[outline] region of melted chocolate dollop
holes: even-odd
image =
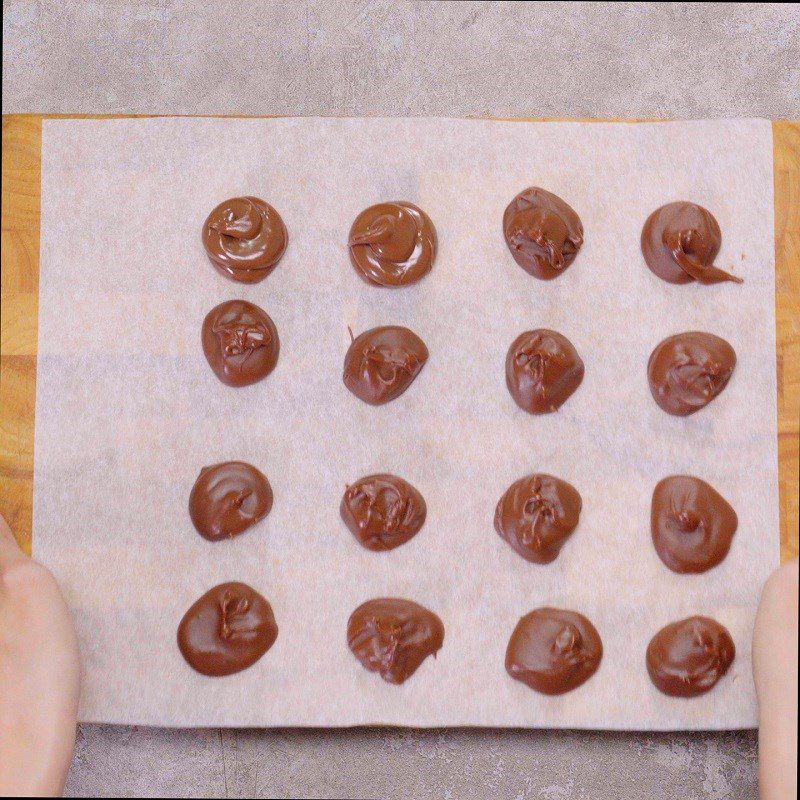
[[[693,697],[709,691],[728,670],[735,657],[735,645],[727,629],[714,620],[706,617],[695,616],[665,626],[653,637],[648,646],[646,657],[648,672],[653,683],[664,694],[677,697]]]
[[[274,269],[286,249],[288,238],[286,228],[278,212],[270,205],[257,197],[238,197],[229,199],[218,205],[210,214],[203,225],[202,240],[210,261],[223,275],[239,282],[252,283],[262,280]]]
[[[541,188],[531,187],[518,194],[506,208],[503,219],[503,228],[506,242],[516,262],[528,273],[542,280],[550,280],[563,273],[573,261],[583,243],[583,228],[579,216],[567,203],[557,196]]]
[[[571,342],[560,333],[546,329],[537,329],[521,333],[511,345],[507,353],[505,369],[508,390],[518,406],[529,413],[542,414],[555,411],[571,396],[581,383],[584,375],[584,364]]]
[[[738,524],[737,516],[733,508],[712,486],[698,478],[684,475],[676,475],[665,478],[658,483],[653,493],[651,512],[651,525],[652,539],[657,553],[666,566],[678,573],[702,573],[720,563],[728,553]]]
[[[430,219],[424,211],[411,203],[398,201],[376,204],[362,211],[355,220],[350,231],[348,242],[351,263],[361,278],[369,284],[390,287],[399,287],[417,282],[430,271],[436,254],[437,241],[435,229]]]
[[[180,623],[177,634],[179,649],[190,666],[202,674],[212,676],[224,676],[244,670],[256,662],[270,649],[278,636],[278,628],[270,605],[260,594],[244,583],[229,582],[214,587],[198,599],[187,611]]]
[[[267,479],[258,469],[244,462],[232,461],[204,467],[201,471],[191,491],[189,502],[189,513],[195,528],[206,540],[217,541],[238,535],[257,523],[270,512],[273,501],[272,489]]]
[[[214,373],[226,385],[237,387],[249,385],[266,377],[275,368],[279,353],[279,339],[277,330],[272,320],[260,307],[243,300],[231,300],[220,304],[210,311],[203,322],[202,331],[202,343],[205,356]]]
[[[361,545],[372,551],[384,551],[393,549],[410,540],[423,526],[426,516],[426,503],[418,490],[402,478],[389,474],[375,474],[361,478],[347,487],[340,505],[340,514],[348,528]]]
[[[395,399],[405,392],[420,372],[428,358],[428,351],[423,341],[413,332],[407,328],[399,326],[388,326],[371,329],[354,338],[347,352],[344,363],[343,380],[346,387],[358,398],[371,405],[381,405]]]
[[[556,477],[545,474],[532,474],[516,481],[507,490],[497,504],[494,521],[496,531],[517,553],[530,562],[544,564],[552,562],[558,555],[562,546],[577,527],[582,505],[580,494],[572,485]]]
[[[428,609],[410,600],[390,598],[368,600],[354,611],[348,622],[347,638],[349,648],[367,670],[378,673],[388,683],[401,684],[412,675],[429,655],[434,655],[442,646],[444,638],[444,626],[439,617]]]
[[[598,669],[603,653],[602,642],[596,629],[586,617],[574,611],[547,607],[534,610],[520,619],[508,643],[505,662],[506,670],[511,677],[524,683],[538,692],[550,695],[557,695],[571,691],[587,681]]]
[[[648,360],[648,376],[651,393],[657,404],[668,413],[678,416],[688,416],[703,408],[725,389],[736,365],[736,354],[730,344],[722,338],[704,332],[686,332],[669,337],[656,346]]]
[[[641,249],[647,265],[653,273],[669,283],[684,284],[695,281],[705,285],[727,281],[742,283],[741,279],[713,265],[721,244],[721,232],[717,221],[709,210],[690,202],[673,202],[659,208],[650,215],[644,224],[641,236]]]

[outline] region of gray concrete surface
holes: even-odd
[[[800,12],[788,4],[564,4],[214,1],[94,2],[7,0],[3,4],[3,112],[301,115],[390,115],[631,117],[800,116]],[[169,730],[81,725],[67,791],[69,795],[443,798],[476,798],[745,800],[757,796],[755,732],[656,735],[536,731],[292,730],[267,731]]]
[[[225,730],[166,731],[157,729],[81,726],[74,764],[67,789],[70,795],[124,794],[138,796],[386,798],[401,800],[432,798],[455,800],[466,798],[561,800],[743,800],[757,797],[755,732],[707,735],[475,730],[428,731],[391,729],[239,731]]]
[[[39,0],[4,1],[3,112],[42,112],[289,115],[369,115],[683,117],[738,116],[792,117],[800,114],[800,14],[788,4],[445,3],[216,0],[154,0],[150,2]]]

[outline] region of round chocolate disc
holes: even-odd
[[[210,311],[203,322],[202,331],[202,343],[205,356],[213,371],[222,382],[230,386],[239,387],[252,384],[267,376],[275,368],[279,353],[279,339],[277,330],[272,320],[260,307],[243,300],[232,300],[221,303]]]
[[[273,494],[267,478],[253,466],[244,462],[232,461],[204,467],[201,471],[191,491],[189,502],[189,513],[195,528],[206,540],[215,541],[236,536],[263,519],[272,508]]]
[[[677,416],[688,416],[703,408],[725,389],[736,365],[736,354],[730,344],[722,338],[704,332],[686,332],[669,337],[656,346],[648,360],[648,376],[651,393],[657,404],[668,413]]]
[[[581,383],[584,373],[584,364],[571,342],[560,333],[546,329],[537,329],[521,333],[510,346],[506,359],[506,381],[509,392],[518,406],[529,413],[542,414],[555,411],[571,396]]]
[[[651,512],[651,528],[653,544],[659,556],[666,566],[678,573],[702,573],[720,563],[728,553],[738,524],[737,516],[733,508],[712,486],[698,478],[684,475],[674,475],[660,480],[653,493]]]
[[[190,666],[202,674],[212,676],[224,676],[244,670],[260,659],[270,648],[277,638],[278,630],[270,604],[255,590],[243,583],[229,582],[214,587],[198,599],[187,611],[180,623],[177,634],[179,649]]]
[[[388,474],[375,474],[361,478],[348,486],[341,501],[340,510],[341,517],[355,538],[366,548],[373,551],[384,551],[394,549],[411,539],[423,526],[426,515],[426,503],[418,490],[402,478]]]
[[[571,691],[587,681],[597,670],[603,655],[602,642],[596,629],[586,617],[574,611],[546,607],[534,610],[521,618],[514,630],[508,644],[505,662],[506,670],[511,677],[524,683],[538,692],[550,695],[556,695]]]
[[[396,201],[373,205],[361,212],[355,220],[350,231],[348,242],[351,263],[361,278],[373,285],[397,287],[417,282],[429,272],[436,254],[437,241],[435,229],[430,219],[424,211],[411,203]]]
[[[413,332],[407,328],[398,326],[388,326],[371,329],[354,338],[347,352],[344,363],[343,380],[346,387],[357,397],[370,405],[381,405],[395,399],[405,392],[418,375],[428,358],[428,351],[423,341]]]
[[[262,280],[273,270],[286,249],[288,238],[286,228],[278,212],[270,205],[257,197],[238,197],[229,199],[220,204],[210,213],[203,226],[202,241],[211,262],[223,275],[239,282],[252,283]]]
[[[581,221],[576,212],[561,198],[541,188],[531,187],[518,194],[506,208],[503,219],[503,228],[506,242],[517,264],[530,274],[542,280],[550,280],[562,274],[573,261],[583,243],[583,229]]]
[[[427,657],[435,654],[442,646],[444,638],[444,626],[439,617],[428,609],[410,600],[393,598],[383,598],[366,601],[353,612],[348,622],[347,635],[348,646],[355,656],[368,671],[377,672],[388,683],[401,684],[414,673]]]
[[[664,694],[677,697],[693,697],[709,691],[728,670],[735,657],[735,645],[727,629],[714,620],[706,617],[695,616],[665,626],[651,640],[647,649],[646,659],[648,672],[653,683]]]
[[[565,481],[547,474],[532,474],[516,481],[507,490],[497,504],[494,521],[496,531],[517,553],[530,562],[541,564],[552,562],[558,555],[562,546],[577,527],[582,505],[580,494],[574,487]]]
[[[711,284],[726,281],[742,283],[741,279],[713,265],[721,244],[721,232],[717,221],[709,210],[690,202],[672,202],[657,209],[646,219],[641,236],[641,248],[646,263],[652,272],[669,283],[682,284],[696,281],[702,284]]]

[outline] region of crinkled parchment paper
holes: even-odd
[[[45,121],[43,134],[41,266],[36,423],[34,553],[55,572],[75,613],[85,665],[82,720],[140,724],[245,726],[391,724],[674,729],[751,727],[756,721],[749,644],[759,586],[778,560],[772,143],[770,124],[762,120],[613,125],[417,119],[148,119]],[[220,680],[201,676],[186,666],[175,644],[176,627],[186,608],[208,587],[232,579],[248,581],[271,601],[281,632],[273,649],[252,669]],[[650,543],[649,508],[653,485],[672,472],[698,474],[731,500],[740,524],[728,559],[704,576],[676,576],[659,561]],[[506,676],[503,664],[507,638],[521,614],[543,604],[574,608],[595,621],[606,651],[597,676],[566,697],[542,697]],[[345,244],[351,220],[368,204],[402,198],[423,206],[437,226],[440,248],[432,273],[415,287],[394,291],[367,287],[350,267]],[[444,648],[401,687],[389,686],[357,664],[344,641],[348,616],[359,603],[374,596],[407,596],[437,611],[447,627]],[[516,555],[493,531],[494,505],[511,481],[536,469],[559,475],[577,486],[585,503],[579,528],[551,566],[533,566]],[[744,277],[744,284],[669,286],[647,271],[638,248],[641,225],[653,208],[680,198],[711,208],[724,232],[718,264]],[[739,363],[727,390],[709,407],[686,420],[668,416],[651,400],[645,367],[652,348],[665,336],[694,328],[724,336],[736,349]],[[222,198],[259,195],[280,210],[290,232],[288,251],[271,277],[256,285],[234,284],[213,271],[199,241],[203,219]],[[667,698],[651,687],[644,663],[646,644],[661,625],[694,613],[710,614],[730,628],[738,650],[731,672],[711,693],[693,700]],[[564,197],[582,217],[586,242],[572,267],[554,282],[535,281],[513,262],[500,232],[503,209],[517,192],[533,184]],[[211,306],[237,296],[259,304],[273,317],[282,339],[278,368],[262,383],[236,391],[219,383],[205,362],[200,345],[200,324]],[[575,344],[587,367],[582,387],[555,415],[532,417],[516,408],[504,385],[505,350],[520,331],[538,326],[560,330]],[[228,459],[248,460],[268,474],[276,499],[268,519],[233,541],[209,544],[194,531],[186,509],[190,488],[202,466]],[[428,502],[428,521],[413,541],[390,553],[374,554],[358,546],[337,515],[346,482],[378,470],[400,474],[420,489]],[[385,407],[368,407],[346,391],[339,376],[350,335],[380,324],[407,324],[427,342],[431,358],[409,392]]]

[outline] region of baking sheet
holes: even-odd
[[[683,729],[752,727],[756,721],[749,640],[760,584],[779,558],[776,431],[772,136],[765,120],[640,124],[533,123],[429,119],[128,119],[44,121],[33,552],[55,572],[76,615],[84,664],[81,720],[162,725],[333,726],[368,724]],[[210,586],[233,579],[247,581],[270,600],[281,632],[274,647],[254,668],[222,680],[200,676],[184,664],[174,634],[185,609]],[[664,568],[649,542],[649,506],[653,485],[672,472],[696,474],[717,487],[739,513],[739,528],[727,560],[706,575],[681,577]],[[562,698],[542,697],[505,675],[503,660],[508,637],[521,614],[544,604],[578,609],[594,621],[605,643],[605,657],[594,679]],[[349,265],[345,243],[352,219],[367,205],[386,199],[406,199],[426,209],[439,231],[439,251],[432,274],[413,287],[391,292],[364,285]],[[391,686],[361,668],[345,645],[346,620],[356,605],[374,596],[407,596],[437,611],[447,627],[444,648],[401,687]],[[744,285],[670,286],[647,271],[638,248],[641,225],[653,208],[676,199],[689,199],[712,209],[724,233],[718,264],[744,277]],[[553,565],[537,566],[520,559],[493,531],[493,507],[512,480],[537,469],[559,475],[578,487],[584,504],[580,525]],[[214,272],[201,248],[200,227],[209,210],[225,197],[257,194],[280,210],[290,233],[289,249],[272,276],[257,285],[236,285]],[[666,415],[649,396],[645,367],[652,348],[667,335],[694,328],[724,336],[736,349],[739,363],[727,390],[710,407],[685,420]],[[646,644],[661,625],[694,613],[710,614],[729,627],[738,648],[734,666],[713,692],[693,700],[665,698],[651,686],[643,663]],[[535,281],[513,262],[500,232],[503,209],[519,189],[542,185],[566,199],[582,217],[586,242],[571,269],[554,282]],[[200,324],[210,307],[233,297],[254,301],[272,315],[282,339],[279,366],[262,384],[236,390],[221,385],[205,362],[200,345]],[[573,341],[587,366],[583,385],[558,413],[535,418],[517,409],[504,386],[504,353],[519,331],[552,327]],[[275,506],[262,524],[232,541],[211,544],[196,535],[187,512],[188,493],[202,466],[228,459],[248,460],[269,475]],[[363,551],[342,524],[337,511],[346,482],[379,470],[400,474],[420,489],[429,505],[426,525],[412,541],[389,554]],[[425,340],[432,356],[409,392],[385,407],[367,407],[345,390],[339,375],[350,335],[381,324],[407,324]]]

